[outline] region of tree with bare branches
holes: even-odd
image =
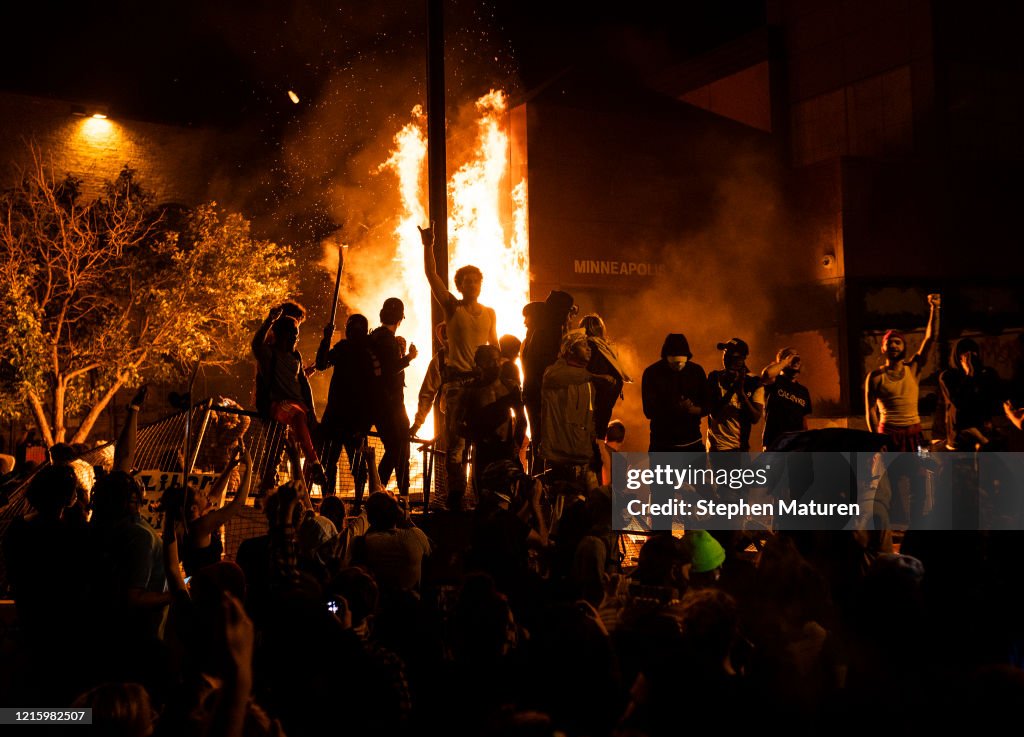
[[[200,359],[207,365],[224,366],[246,356],[251,332],[247,323],[290,295],[294,265],[290,249],[252,237],[249,222],[239,214],[224,213],[212,202],[190,210],[155,207],[152,196],[138,184],[134,172],[126,166],[95,200],[82,202],[81,180],[69,175],[58,179],[35,150],[31,167],[24,172],[18,185],[0,194],[0,414],[14,415],[28,410],[47,444],[85,441],[99,415],[120,389],[142,382],[174,379]],[[79,423],[72,434],[67,422],[77,419]]]

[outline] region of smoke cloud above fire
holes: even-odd
[[[660,359],[661,346],[668,332],[685,333],[695,361],[708,372],[722,367],[722,354],[715,345],[736,336],[748,342],[751,352],[746,363],[752,373],[759,373],[781,347],[775,334],[776,314],[785,301],[786,286],[811,278],[811,266],[787,255],[784,245],[794,236],[783,205],[783,193],[770,158],[764,155],[753,153],[730,156],[707,183],[713,205],[701,228],[660,244],[651,244],[650,257],[666,265],[665,273],[641,282],[643,286],[625,296],[602,300],[609,333],[635,383],[627,385],[614,413],[627,427],[627,448],[646,451],[650,426],[642,411],[641,378],[645,368]],[[760,427],[751,432],[752,447],[759,447]]]

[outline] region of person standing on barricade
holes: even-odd
[[[325,488],[327,484],[325,474],[312,440],[311,430],[316,424],[312,394],[297,347],[299,338],[299,321],[286,313],[285,305],[272,310],[253,338],[251,347],[258,364],[256,395],[257,410],[262,417],[284,424],[290,429],[305,454],[304,476],[308,488],[311,482]]]
[[[434,234],[432,228],[419,229],[424,250],[424,269],[433,297],[443,309],[447,326],[448,348],[444,393],[446,426],[445,437],[448,445],[446,466],[448,489],[447,507],[450,511],[460,511],[466,486],[464,466],[465,440],[459,436],[456,424],[460,416],[468,385],[477,375],[474,359],[477,348],[482,345],[499,346],[495,310],[478,303],[483,276],[477,267],[470,265],[463,266],[456,271],[454,278],[455,287],[461,293],[461,299],[454,297],[438,274],[433,254]]]
[[[907,347],[904,335],[898,330],[887,330],[882,339],[881,348],[885,363],[869,373],[865,382],[865,408],[868,430],[886,435],[888,450],[893,453],[914,454],[928,446],[924,438],[918,411],[919,383],[923,369],[939,331],[941,301],[939,294],[929,294],[927,298],[929,306],[929,317],[923,340],[918,350],[910,359],[906,358]],[[910,517],[918,517],[924,514],[924,480],[920,466],[914,458],[908,456],[896,460],[890,468],[890,480],[898,501],[902,499]],[[908,486],[901,487],[900,483],[904,478]]]
[[[355,483],[355,507],[358,514],[367,478],[367,469],[360,451],[372,425],[374,407],[380,403],[382,376],[381,363],[374,352],[368,334],[368,319],[360,314],[351,314],[346,322],[344,339],[330,347],[330,341],[334,331],[334,324],[327,325],[316,358],[316,368],[322,371],[330,365],[333,369],[326,408],[321,423],[325,444],[327,486],[324,492],[326,497],[336,494],[337,465],[344,447]]]
[[[382,324],[370,334],[371,348],[380,361],[382,375],[380,398],[374,411],[374,421],[385,449],[377,469],[383,483],[387,484],[394,471],[400,496],[407,497],[409,489],[409,438],[410,424],[404,401],[405,369],[419,353],[413,343],[406,352],[404,339],[397,336],[396,332],[405,315],[404,304],[400,299],[392,297],[385,300],[379,315]]]

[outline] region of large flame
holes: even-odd
[[[462,265],[473,264],[485,274],[479,302],[496,310],[498,335],[509,333],[522,339],[524,330],[521,312],[529,297],[529,273],[526,181],[510,182],[509,121],[505,93],[493,90],[476,101],[476,139],[470,158],[458,167],[448,184],[449,214],[449,277]],[[367,315],[372,322],[385,298],[397,296],[406,303],[406,318],[397,333],[418,347],[421,354],[406,370],[406,403],[411,418],[415,412],[418,390],[430,359],[431,339],[430,309],[432,298],[423,271],[423,250],[416,227],[428,224],[425,168],[427,148],[423,110],[419,105],[412,109],[411,120],[396,134],[390,156],[378,169],[397,177],[401,208],[393,231],[395,259],[382,267],[379,261],[362,274],[358,259],[351,259],[350,279],[343,299],[350,309]],[[325,244],[325,267],[336,265],[336,247]],[[427,436],[432,425],[428,420],[420,434]]]

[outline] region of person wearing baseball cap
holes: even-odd
[[[761,418],[764,405],[764,390],[759,377],[750,377],[746,362],[749,351],[747,343],[739,338],[733,338],[728,341],[717,344],[718,349],[723,351],[723,369],[712,371],[708,376],[708,394],[710,402],[710,411],[708,425],[708,445],[710,451],[748,451],[750,430]]]

